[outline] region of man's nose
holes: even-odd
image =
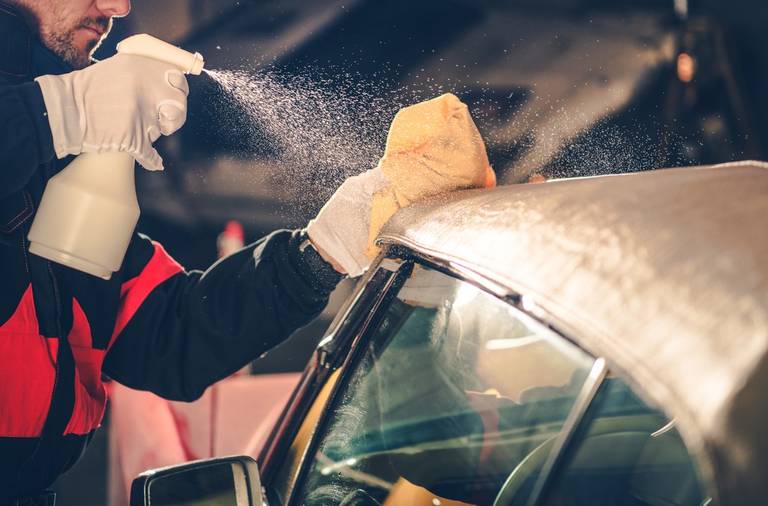
[[[131,6],[130,0],[96,0],[96,8],[107,17],[121,17],[125,16],[130,12]]]

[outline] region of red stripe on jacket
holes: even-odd
[[[113,333],[109,345],[113,344],[116,338],[123,330],[152,291],[160,284],[179,272],[183,272],[183,267],[166,252],[163,246],[153,240],[154,252],[150,260],[138,276],[124,283],[121,288],[121,302]]]
[[[0,328],[0,437],[36,437],[41,434],[50,405],[55,376],[55,363],[58,351],[58,340],[45,338],[37,333],[38,325],[31,284],[24,293],[14,313]]]
[[[49,410],[55,378],[55,363],[58,351],[58,340],[45,338],[37,333],[38,323],[31,284],[24,293],[14,313],[0,328],[0,437],[40,437]],[[98,427],[102,419],[107,397],[105,388],[101,380],[102,366],[106,351],[93,348],[90,325],[80,304],[73,298],[73,323],[68,337],[75,363],[74,408],[64,434],[85,435]],[[184,269],[158,243],[154,243],[154,254],[138,276],[124,283],[121,288],[121,301],[110,345],[125,327],[152,291],[159,285]]]
[[[76,373],[75,408],[64,434],[86,434],[98,427],[102,420],[107,397],[105,387],[101,380],[102,366],[106,351],[92,349],[92,337],[87,319],[78,303],[74,300],[73,313],[73,329],[69,338],[76,364]],[[112,336],[110,340],[110,346],[130,321],[153,290],[159,285],[174,275],[183,271],[183,267],[170,256],[159,243],[153,242],[154,250],[152,257],[139,275],[121,285],[121,300]]]
[[[86,435],[100,425],[106,404],[106,391],[101,379],[101,372],[105,351],[92,348],[92,336],[89,323],[83,310],[77,300],[73,299],[73,324],[68,338],[72,351],[75,364],[75,382],[74,389],[75,397],[72,415],[66,428],[64,434]]]

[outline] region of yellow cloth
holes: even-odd
[[[419,200],[455,190],[496,186],[495,175],[489,164],[484,143],[469,113],[467,106],[451,93],[401,109],[395,117],[389,131],[384,155],[378,165],[389,184],[374,194],[371,209],[368,246],[365,254],[371,259],[380,252],[373,242],[384,225],[397,210]]]

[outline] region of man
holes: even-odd
[[[343,273],[360,274],[370,261],[363,253],[367,240],[370,195],[381,186],[381,173],[373,170],[346,181],[313,223],[318,227],[310,242],[306,231],[278,231],[222,260],[205,272],[187,272],[156,243],[136,233],[121,268],[108,282],[29,254],[26,236],[47,180],[70,162],[73,155],[89,151],[127,151],[147,169],[162,169],[162,161],[152,145],[160,134],[168,135],[182,126],[186,116],[186,79],[170,66],[141,57],[122,55],[91,65],[89,55],[109,30],[112,17],[128,15],[129,0],[0,0],[0,196],[0,505],[54,504],[46,489],[77,460],[102,419],[106,398],[101,373],[123,384],[176,400],[194,400],[212,383],[231,374],[290,335],[320,312]]]

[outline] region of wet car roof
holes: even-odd
[[[699,456],[703,473],[715,477],[722,504],[758,504],[768,493],[768,436],[765,429],[768,418],[768,202],[768,163],[741,162],[707,167],[661,170],[632,174],[552,181],[542,184],[513,185],[484,191],[468,191],[401,210],[379,236],[382,243],[403,245],[457,267],[477,273],[516,293],[528,296],[555,326],[596,355],[603,356],[647,397],[673,416],[691,451]]]

